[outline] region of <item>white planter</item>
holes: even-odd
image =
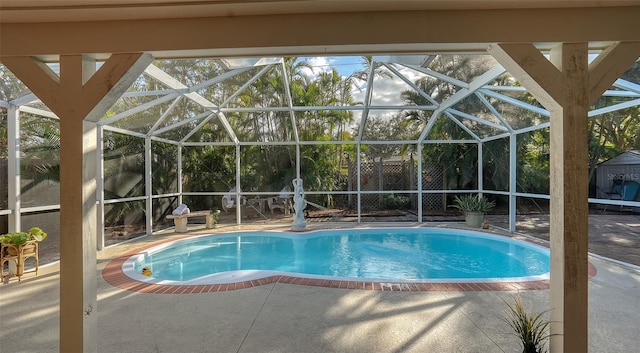
[[[486,215],[482,212],[467,212],[465,215],[465,222],[468,227],[475,228],[481,228],[484,220],[484,215]]]
[[[178,232],[182,233],[187,232],[187,227],[188,221],[187,217],[180,217],[178,218],[174,218],[175,231]]]

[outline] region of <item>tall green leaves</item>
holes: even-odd
[[[550,336],[548,331],[549,323],[545,318],[547,311],[536,313],[531,309],[527,310],[519,297],[515,297],[513,303],[508,303],[503,299],[507,308],[506,312],[507,316],[503,319],[513,330],[512,334],[518,337],[522,346],[522,353],[547,353],[546,342]]]
[[[475,144],[443,143],[425,145],[423,157],[426,162],[444,165],[446,187],[450,189],[456,189],[475,188],[476,177],[477,150]],[[411,128],[423,128],[432,119],[437,119],[433,124],[428,136],[432,139],[445,140],[459,140],[470,139],[470,135],[451,119],[446,116],[432,116],[433,111],[419,110],[409,110],[403,114]],[[463,82],[470,82],[473,78],[482,74],[487,68],[487,64],[477,57],[455,56],[438,56],[432,63],[433,70]],[[452,96],[462,88],[452,81],[427,76],[414,83],[424,92],[436,101],[441,102]],[[470,114],[479,113],[484,109],[482,103],[476,100],[464,100],[456,105],[456,109]],[[401,95],[407,105],[427,105],[431,104],[426,98],[415,91],[404,91]],[[474,126],[481,130],[484,126]]]
[[[26,192],[36,187],[45,185],[48,183],[59,183],[60,179],[59,157],[60,143],[60,134],[58,121],[50,119],[45,119],[28,114],[24,114],[21,118],[21,172],[27,183],[22,186],[22,192]]]

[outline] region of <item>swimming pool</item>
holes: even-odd
[[[121,268],[124,274],[139,281],[161,284],[209,284],[245,281],[281,274],[325,279],[407,282],[488,282],[536,281],[549,279],[549,250],[543,247],[511,238],[474,231],[438,228],[377,228],[373,229],[335,229],[296,233],[269,231],[248,231],[199,236],[163,244],[148,249],[127,259]],[[140,274],[146,266],[152,273],[149,277]]]

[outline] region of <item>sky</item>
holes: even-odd
[[[338,56],[336,57],[303,57],[302,59],[306,61],[315,68],[314,73],[316,75],[322,72],[330,71],[334,67],[341,75],[347,77],[356,71],[364,69],[363,60],[362,56]]]
[[[364,60],[362,56],[335,56],[333,57],[301,57],[300,59],[308,62],[314,69],[306,73],[312,77],[316,76],[323,72],[328,72],[335,68],[341,76],[348,77],[357,71],[361,71],[365,69]],[[372,105],[386,106],[384,105],[395,106],[404,104],[399,94],[404,91],[413,89],[397,76],[392,74],[392,77],[375,77],[373,84],[374,88],[371,101]],[[367,82],[357,80],[353,80],[354,84],[352,92],[355,102],[364,102],[366,93]],[[392,110],[371,110],[367,116],[388,119],[398,114],[398,109]],[[395,66],[397,70],[407,77],[411,82],[415,82],[419,78],[424,76],[424,74],[420,74],[414,70]],[[350,129],[355,129],[360,122],[362,111],[353,111],[354,122]]]
[[[363,63],[364,59],[360,56],[337,56],[333,57],[304,57],[303,59],[310,63],[314,68],[313,73],[309,72],[310,75],[317,75],[322,72],[327,72],[335,68],[341,76],[348,77],[356,71],[362,71],[365,67]],[[374,82],[374,88],[372,99],[373,104],[380,105],[395,105],[402,104],[399,93],[410,88],[404,81],[394,75],[392,78],[381,78],[377,77]],[[356,101],[364,101],[366,89],[366,82],[357,82],[358,86],[354,88],[353,93]],[[412,70],[404,68],[399,70],[412,82],[419,78],[419,74]]]
[[[328,72],[335,68],[341,76],[347,77],[357,71],[363,70],[365,67],[363,63],[364,60],[362,56],[335,56],[331,57],[301,57],[302,60],[306,60],[314,68],[312,72],[307,73],[314,77],[322,72]],[[399,92],[409,88],[398,76],[391,79],[387,78],[383,79],[376,78],[374,84],[375,90],[372,99],[373,103],[379,105],[395,105],[403,103],[399,99]],[[356,82],[357,84],[353,91],[355,100],[363,102],[366,90],[366,82]],[[401,70],[412,82],[420,76],[412,70],[404,69]],[[59,71],[59,64],[51,64],[50,66],[57,74]],[[233,62],[242,67],[243,59],[234,58]]]

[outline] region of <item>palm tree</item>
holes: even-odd
[[[447,189],[458,189],[473,188],[476,180],[475,176],[477,159],[476,146],[468,144],[443,144],[435,145],[429,144],[423,154],[423,160],[442,165],[444,169]],[[483,73],[488,65],[480,59],[455,55],[451,56],[439,56],[430,64],[433,70],[458,80],[469,82],[475,77]],[[446,140],[466,139],[470,136],[451,120],[443,117],[432,117],[432,111],[418,110],[409,110],[403,114],[410,128],[424,128],[429,120],[435,118],[439,119],[433,124],[430,134],[431,138]],[[451,82],[429,76],[418,80],[415,84],[424,92],[438,102],[442,102],[457,92],[460,88]],[[405,91],[400,94],[407,105],[427,105],[431,104],[426,98],[415,91]],[[456,105],[457,109],[470,114],[479,113],[484,109],[481,102],[467,99],[460,102]],[[474,129],[482,130],[484,126],[474,125]]]
[[[21,117],[21,174],[28,183],[22,186],[22,192],[26,192],[50,182],[56,183],[60,182],[59,156],[60,144],[60,134],[58,121],[39,117],[24,113]]]

